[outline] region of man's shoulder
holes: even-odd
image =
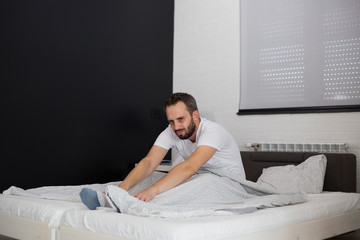
[[[202,123],[204,131],[205,130],[225,130],[225,128],[223,126],[216,122],[203,118],[201,118]]]
[[[203,123],[199,132],[199,137],[205,136],[209,136],[219,138],[223,138],[229,135],[229,133],[223,126],[216,122],[211,121],[206,119],[202,119]]]

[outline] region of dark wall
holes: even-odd
[[[0,59],[1,97],[1,149],[0,192],[12,185],[24,188],[52,185],[78,184],[121,180],[128,172],[130,168],[146,154],[158,135],[167,125],[163,107],[164,100],[172,91],[173,18],[175,2],[167,0],[127,0],[123,1],[73,0],[50,1],[46,0],[0,0]]]

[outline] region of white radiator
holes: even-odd
[[[249,143],[245,145],[248,147],[252,147],[257,151],[269,151],[292,152],[319,152],[326,153],[324,152],[331,153],[342,153],[346,152],[349,147],[347,143],[293,143]]]

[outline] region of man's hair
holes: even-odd
[[[195,98],[189,94],[180,92],[176,93],[173,93],[165,102],[165,109],[170,106],[177,104],[178,102],[182,102],[186,105],[187,109],[191,115],[195,110],[199,110],[198,109]]]

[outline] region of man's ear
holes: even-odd
[[[194,110],[192,116],[194,120],[200,119],[199,118],[199,111],[198,110]]]

